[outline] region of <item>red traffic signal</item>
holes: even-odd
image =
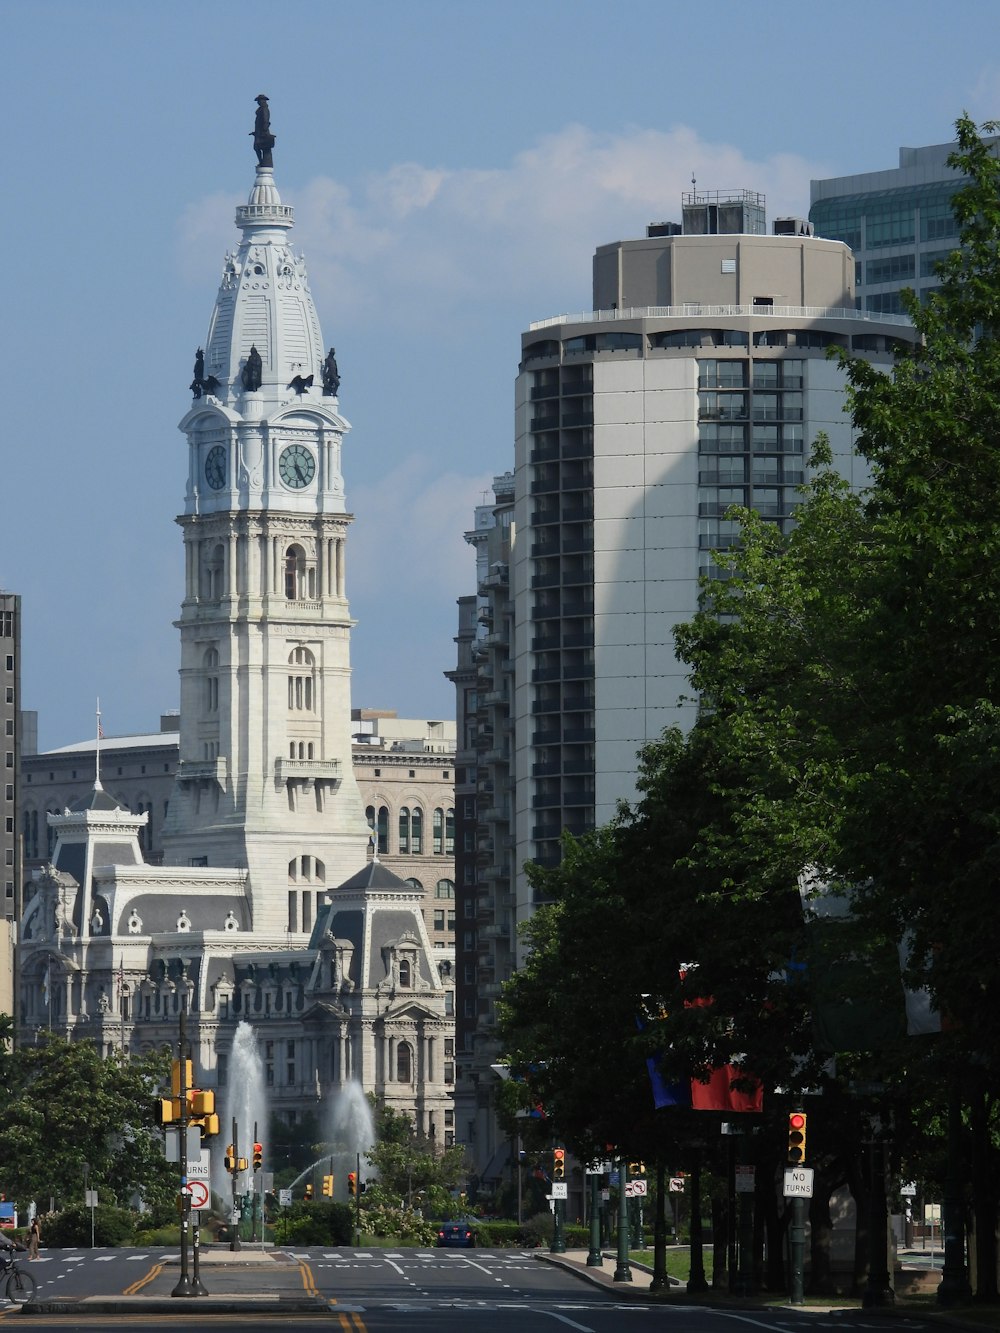
[[[552,1177],[553,1181],[561,1181],[565,1180],[565,1148],[558,1147],[553,1150],[553,1170]]]
[[[791,1112],[788,1117],[787,1138],[787,1161],[794,1165],[800,1164],[805,1160],[806,1148],[807,1116],[802,1112]]]
[[[347,1177],[348,1183],[348,1190],[349,1196],[355,1196],[357,1192],[357,1176],[355,1172],[349,1172]]]

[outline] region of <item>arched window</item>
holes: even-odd
[[[445,855],[450,856],[454,856],[455,830],[455,812],[453,808],[449,808],[446,812],[445,835]]]
[[[315,691],[315,658],[308,648],[296,647],[288,658],[291,669],[288,676],[288,707],[290,711],[314,711]]]
[[[408,854],[410,850],[410,813],[409,808],[404,806],[400,808],[398,820],[398,854]]]
[[[306,597],[307,591],[306,572],[307,572],[305,551],[296,543],[287,548],[285,555],[285,595],[288,600],[300,600]]]
[[[377,845],[379,854],[388,854],[388,840],[389,812],[387,807],[383,805],[379,807],[378,811],[377,828]]]
[[[410,830],[411,852],[416,855],[421,855],[423,850],[422,843],[422,808],[416,805],[411,812]]]
[[[224,587],[225,563],[225,548],[221,543],[217,543],[211,550],[206,560],[203,578],[203,593],[207,600],[216,601],[223,597]]]
[[[444,811],[440,808],[435,808],[433,812],[432,821],[432,846],[434,855],[439,855],[443,854],[444,848]]]
[[[397,1045],[396,1054],[396,1078],[398,1082],[409,1084],[412,1080],[412,1050],[408,1043],[402,1041]]]
[[[205,673],[205,692],[204,696],[206,712],[217,713],[219,706],[219,654],[216,648],[212,647],[207,650],[203,657],[203,669]]]
[[[418,878],[408,877],[405,882],[415,889],[422,890],[423,888],[422,882]]]
[[[399,961],[399,984],[401,988],[410,988],[412,984],[412,975],[411,964],[409,960],[404,958]]]
[[[435,889],[435,897],[438,899],[454,899],[455,895],[455,883],[446,877],[437,881]]]

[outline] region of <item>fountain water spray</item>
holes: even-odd
[[[233,1118],[238,1122],[239,1156],[251,1159],[254,1130],[256,1124],[259,1139],[265,1146],[265,1163],[268,1129],[268,1110],[265,1090],[263,1066],[254,1029],[246,1021],[240,1021],[236,1029],[229,1061],[227,1085],[222,1100],[221,1137],[226,1144],[230,1141]],[[213,1153],[212,1188],[226,1200],[231,1196],[232,1179],[224,1169],[223,1153]],[[249,1170],[239,1182],[241,1193],[252,1188],[253,1176]]]

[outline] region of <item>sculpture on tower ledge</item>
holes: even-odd
[[[241,379],[244,390],[248,392],[255,392],[260,389],[262,381],[262,359],[255,345],[252,345],[245,364],[241,373]]]
[[[257,107],[255,119],[255,128],[252,134],[254,147],[257,157],[258,166],[273,167],[272,150],[275,143],[275,136],[271,134],[268,101],[267,95],[261,94],[256,97]]]
[[[331,347],[323,365],[322,373],[323,383],[323,395],[336,397],[338,392],[341,381],[335,354],[335,348]]]

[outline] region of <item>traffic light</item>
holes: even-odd
[[[628,1162],[627,1169],[628,1179],[635,1179],[646,1174],[645,1162],[640,1161]]]
[[[180,1119],[181,1104],[179,1099],[169,1098],[160,1098],[160,1117],[161,1123],[165,1125],[179,1123]]]
[[[225,1170],[231,1173],[236,1169],[235,1146],[231,1143],[227,1146],[224,1160]]]
[[[805,1113],[796,1111],[789,1114],[788,1119],[787,1142],[787,1160],[789,1164],[796,1165],[804,1162],[806,1155],[806,1145],[807,1117]]]
[[[194,1083],[193,1068],[193,1061],[189,1059],[184,1061],[177,1059],[172,1061],[171,1074],[171,1092],[173,1097],[178,1098],[182,1095],[182,1074],[183,1076],[183,1087],[185,1092],[191,1089]]]
[[[334,1192],[334,1176],[331,1174],[325,1174],[322,1178],[322,1194],[328,1197],[332,1197]]]
[[[565,1148],[558,1147],[553,1150],[553,1168],[552,1177],[553,1181],[565,1181]]]
[[[311,1182],[305,1186],[305,1201],[310,1203],[313,1199],[313,1186]]]
[[[189,1124],[199,1126],[203,1137],[209,1137],[218,1134],[220,1129],[219,1118],[215,1111],[215,1094],[213,1090],[189,1089],[187,1095]]]
[[[253,1143],[253,1167],[254,1171],[259,1171],[262,1167],[262,1158],[263,1148],[260,1142]]]
[[[357,1193],[357,1176],[355,1172],[349,1172],[347,1177],[348,1183],[348,1190],[349,1196],[355,1196]]]

